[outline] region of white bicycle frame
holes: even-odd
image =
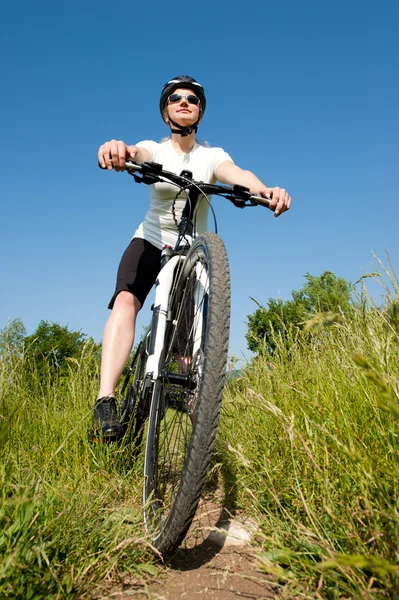
[[[194,333],[193,355],[194,357],[200,348],[203,332],[203,315],[204,299],[207,294],[209,294],[209,277],[207,272],[203,269],[201,263],[196,263],[196,284],[194,290],[194,321],[193,325]]]
[[[154,308],[153,307],[154,314],[152,324],[152,328],[155,324],[155,340],[151,338],[151,348],[147,349],[148,355],[146,366],[146,377],[150,376],[152,381],[158,380],[159,372],[159,367],[161,354],[163,349],[166,327],[168,306],[170,293],[172,287],[174,274],[176,268],[181,262],[185,260],[185,256],[178,255],[171,258],[160,271],[157,278]],[[154,335],[152,331],[150,338]]]
[[[161,270],[157,277],[153,318],[151,325],[155,330],[155,340],[152,331],[147,339],[147,358],[145,370],[145,378],[155,382],[158,378],[160,374],[160,361],[165,342],[165,336],[168,314],[169,299],[174,277],[175,270],[187,257],[180,255],[176,255],[171,258]],[[194,290],[194,309],[193,338],[193,357],[199,349],[202,337],[204,296],[209,293],[209,276],[207,272],[201,268],[201,264],[197,262],[196,269],[196,274],[197,278]],[[150,348],[148,348],[148,340],[150,340]]]

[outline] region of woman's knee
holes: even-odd
[[[120,291],[115,299],[113,309],[126,308],[130,308],[134,309],[135,313],[137,314],[141,308],[141,302],[137,298],[137,297],[130,292],[122,290]]]

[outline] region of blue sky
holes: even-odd
[[[214,201],[220,234],[227,246],[232,276],[231,353],[247,356],[245,317],[256,308],[250,296],[265,304],[270,297],[289,298],[292,290],[302,287],[304,273],[318,275],[327,269],[353,282],[372,267],[373,252],[382,258],[388,248],[394,265],[399,270],[398,201],[397,183],[399,151],[398,2],[388,1],[270,1],[178,3],[163,2],[110,4],[102,1],[30,2],[24,1],[3,6],[0,27],[1,66],[0,125],[1,272],[0,329],[11,319],[20,317],[31,334],[41,319],[59,322],[101,340],[120,256],[148,208],[148,193],[125,174],[102,172],[96,166],[97,147],[111,137],[133,143],[146,139],[159,140],[168,134],[157,109],[162,84],[177,74],[190,74],[206,88],[208,106],[198,134],[213,146],[222,146],[240,167],[254,171],[267,185],[286,187],[293,198],[292,210],[275,220],[268,210],[259,208],[240,211],[218,197]],[[139,330],[148,321],[150,300],[138,320]]]

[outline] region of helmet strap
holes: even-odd
[[[170,122],[175,128],[176,129],[171,128],[171,132],[177,134],[181,135],[183,137],[189,136],[192,132],[197,132],[198,128],[198,121],[193,125],[189,127],[187,127],[181,126],[170,118],[169,113],[168,114],[168,118]]]

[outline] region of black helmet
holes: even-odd
[[[172,94],[174,90],[180,87],[188,88],[193,90],[200,100],[200,109],[198,121],[189,128],[180,126],[169,118],[171,122],[177,129],[171,129],[172,133],[178,133],[184,136],[191,134],[193,130],[197,131],[199,121],[205,111],[206,105],[206,99],[204,90],[201,84],[191,77],[182,75],[184,76],[178,76],[170,80],[163,86],[160,99],[160,110],[162,117],[166,105],[168,97]]]

